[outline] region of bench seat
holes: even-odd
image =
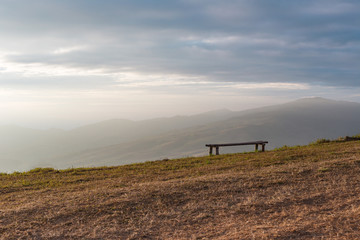
[[[220,147],[231,146],[251,145],[255,145],[255,151],[259,150],[258,149],[259,144],[260,145],[262,146],[262,150],[264,153],[265,149],[265,145],[269,142],[267,141],[254,141],[250,142],[234,143],[214,144],[207,144],[204,146],[209,147],[209,155],[212,155],[213,153],[213,148],[217,149],[216,150],[216,155],[219,155],[219,149]]]

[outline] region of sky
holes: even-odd
[[[278,0],[173,0],[50,0],[0,0],[0,125],[10,124],[38,128],[70,128],[107,119],[122,118],[135,120],[193,114],[224,108],[237,111],[251,108],[283,103],[300,98],[316,96],[340,100],[360,102],[360,0],[304,0],[300,1]]]

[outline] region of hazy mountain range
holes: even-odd
[[[40,166],[45,167],[65,168],[87,166],[119,165],[129,163],[160,159],[199,155],[206,155],[209,150],[205,147],[205,143],[222,143],[261,140],[269,141],[268,149],[285,145],[293,145],[306,144],[319,138],[336,138],[340,136],[360,134],[360,104],[356,103],[330,100],[319,98],[307,98],[285,104],[244,111],[235,112],[224,109],[191,116],[180,116],[139,121],[134,121],[119,119],[105,121],[71,130],[37,130],[12,126],[0,126],[0,171],[21,171]],[[245,147],[220,148],[221,153],[249,150]]]

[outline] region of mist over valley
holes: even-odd
[[[170,158],[176,158],[207,155],[208,151],[204,144],[211,143],[225,143],[261,140],[269,141],[267,149],[277,148],[286,145],[290,146],[307,144],[320,138],[334,139],[340,136],[359,134],[360,130],[360,103],[337,101],[320,98],[306,98],[284,104],[237,112],[224,109],[188,116],[179,116],[138,121],[115,119],[104,121],[70,130],[51,129],[47,130],[40,130],[11,126],[0,126],[0,156],[1,166],[0,171],[4,172],[19,171],[25,171],[37,167],[69,168],[73,167],[110,166]],[[221,149],[221,154],[233,152],[253,151],[253,147],[227,147]]]

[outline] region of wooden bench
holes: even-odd
[[[269,141],[252,141],[254,142],[249,142],[235,143],[217,144],[206,144],[205,146],[210,148],[209,151],[209,155],[212,155],[213,153],[213,148],[217,149],[216,150],[216,155],[219,155],[219,149],[220,147],[231,146],[251,145],[255,145],[255,151],[258,151],[258,146],[261,145],[262,147],[262,152],[266,151],[265,150],[265,144],[269,143],[267,142]]]

